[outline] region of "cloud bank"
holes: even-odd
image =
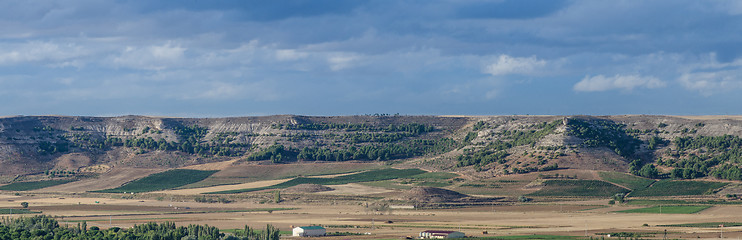
[[[665,114],[742,114],[730,105],[712,109],[678,103],[686,100],[705,105],[742,100],[735,90],[742,89],[742,64],[740,4],[735,1],[701,2],[689,0],[670,0],[625,2],[517,0],[479,1],[360,1],[302,0],[283,3],[260,1],[101,1],[79,0],[64,1],[39,0],[32,3],[7,1],[0,4],[0,101],[13,104],[0,105],[0,115],[37,114],[85,115],[148,114],[187,116],[226,116],[260,114],[302,114],[325,115],[380,113],[432,114],[618,114],[630,113]],[[669,96],[678,97],[680,101],[659,101]],[[647,108],[646,101],[659,103]],[[548,99],[562,99],[558,105]]]
[[[607,77],[603,75],[591,76],[593,77],[587,76],[584,78],[573,87],[575,91],[592,92],[614,90],[619,90],[630,91],[636,88],[647,88],[652,89],[665,87],[666,83],[654,77],[647,77],[636,75],[616,75]]]

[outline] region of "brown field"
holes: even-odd
[[[232,165],[236,163],[239,159],[233,159],[233,160],[218,162],[201,164],[188,166],[187,167],[183,167],[183,169],[204,170],[222,170],[232,166]]]
[[[533,202],[523,203],[516,201],[517,197],[538,190],[543,173],[521,174],[451,183],[446,188],[486,200],[422,205],[432,207],[419,209],[402,209],[379,207],[393,205],[413,205],[417,202],[400,202],[400,197],[410,194],[407,189],[356,183],[329,186],[335,190],[312,193],[282,193],[282,203],[273,203],[274,191],[268,191],[228,195],[200,195],[208,192],[269,186],[287,181],[296,176],[312,176],[333,177],[380,167],[378,164],[356,163],[334,163],[334,169],[319,168],[312,163],[292,165],[265,165],[243,164],[234,165],[235,161],[192,166],[193,169],[224,169],[208,179],[185,188],[139,194],[119,194],[87,193],[86,191],[116,187],[164,169],[113,168],[99,177],[28,192],[12,192],[0,193],[0,208],[21,208],[20,202],[28,202],[31,210],[56,217],[62,225],[73,225],[86,220],[90,226],[109,227],[127,227],[148,222],[174,222],[179,225],[206,224],[224,229],[236,229],[248,225],[259,229],[270,223],[287,232],[292,226],[313,225],[325,225],[330,232],[370,233],[371,235],[326,237],[320,239],[398,239],[407,236],[416,236],[420,231],[429,229],[458,230],[475,237],[542,234],[601,237],[595,233],[628,232],[643,232],[658,233],[644,239],[663,239],[661,232],[667,229],[669,238],[696,239],[715,239],[719,237],[719,228],[681,227],[658,227],[657,225],[712,222],[742,222],[742,205],[718,205],[694,214],[657,214],[617,213],[617,211],[644,207],[633,205],[607,205],[608,198],[536,198]],[[600,179],[596,171],[567,169],[547,172],[582,179]],[[725,227],[724,236],[730,238],[742,237],[742,227]],[[195,199],[204,197],[211,199],[228,199],[231,203],[198,203]],[[244,181],[237,184],[223,185],[227,179]],[[392,182],[388,183],[414,187],[413,183]],[[732,184],[727,191],[738,192],[738,185]]]
[[[254,197],[260,197],[261,193],[242,195],[232,203],[198,203],[187,199],[171,200],[167,197],[154,200],[147,195],[133,195],[134,199],[121,199],[121,195],[102,195],[98,197],[84,197],[58,194],[0,195],[0,208],[19,208],[19,202],[29,202],[31,210],[58,217],[62,225],[72,225],[84,220],[90,225],[106,228],[111,226],[124,227],[154,221],[158,222],[171,221],[181,225],[194,224],[206,224],[226,229],[242,228],[245,224],[257,228],[270,224],[289,231],[291,226],[316,224],[329,225],[328,231],[371,233],[371,235],[352,236],[356,238],[385,239],[416,235],[420,231],[428,229],[446,229],[459,230],[471,236],[485,236],[482,232],[487,230],[489,236],[544,234],[582,236],[586,233],[591,237],[600,232],[661,232],[667,229],[671,238],[718,238],[718,228],[678,228],[659,227],[655,225],[704,222],[742,222],[742,206],[734,205],[716,206],[696,214],[640,214],[618,213],[613,211],[635,208],[639,206],[608,206],[605,199],[543,203],[513,204],[499,202],[485,205],[451,209],[428,209],[371,211],[363,206],[367,203],[374,203],[378,200],[333,200],[333,194],[371,194],[372,188],[360,185],[354,186],[348,185],[332,186],[338,190],[311,195],[327,201],[290,201],[282,203],[259,203]],[[742,237],[742,227],[726,227],[723,236],[731,238]],[[266,208],[294,208],[290,210],[276,210],[269,214]],[[661,233],[653,238],[662,239]],[[329,237],[321,239],[337,239]]]
[[[248,163],[239,163],[239,159],[226,162],[212,163],[187,167],[188,169],[207,170],[221,170],[203,181],[180,187],[181,189],[194,188],[200,188],[224,185],[233,185],[253,182],[257,181],[283,179],[291,178],[299,176],[315,176],[343,174],[378,168],[383,167],[378,163],[351,162],[333,163],[316,163],[318,162],[280,165],[260,165]]]

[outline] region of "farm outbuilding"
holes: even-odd
[[[422,239],[434,239],[455,238],[461,238],[465,237],[465,234],[461,232],[455,231],[449,231],[429,230],[425,230],[427,231],[420,232],[419,237]]]
[[[318,226],[301,226],[303,227],[299,227],[293,228],[293,236],[308,237],[321,236],[325,236],[326,234],[326,230],[324,227]]]

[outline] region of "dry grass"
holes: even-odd
[[[193,195],[205,193],[210,192],[225,191],[242,189],[251,188],[256,188],[270,186],[282,183],[292,179],[280,179],[278,180],[269,180],[238,184],[214,186],[210,187],[196,188],[183,189],[160,191],[153,193],[159,193],[179,195]]]

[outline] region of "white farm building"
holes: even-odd
[[[324,227],[318,226],[301,226],[303,227],[299,227],[293,228],[293,236],[307,237],[324,236],[326,235],[326,230]]]
[[[454,238],[461,238],[465,237],[465,234],[461,232],[455,231],[447,231],[429,230],[425,230],[427,231],[420,232],[419,237],[422,239],[433,239]]]

